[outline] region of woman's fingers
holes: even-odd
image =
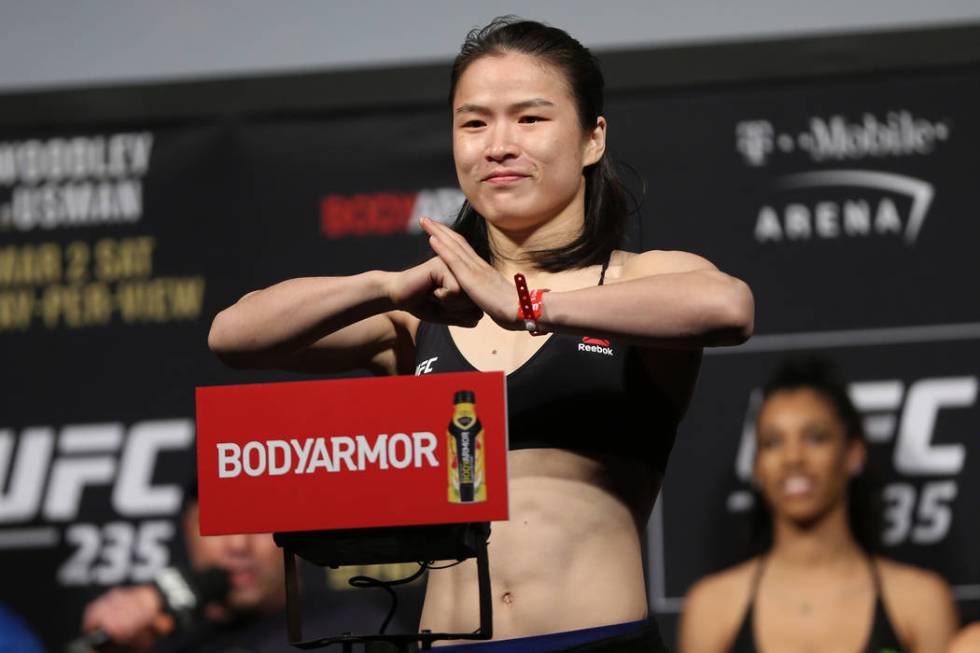
[[[458,295],[466,295],[461,284],[447,262],[440,257],[438,254],[430,260],[432,281],[435,287],[433,290],[434,295],[440,299],[446,299]]]
[[[437,256],[429,261],[431,268],[431,276],[434,286],[431,291],[427,306],[428,310],[438,314],[438,321],[444,321],[453,323],[464,322],[471,322],[482,317],[482,311],[464,291],[445,261]]]
[[[439,258],[445,263],[449,271],[465,292],[472,292],[475,286],[480,285],[484,276],[497,274],[494,269],[474,254],[475,260],[462,248],[452,240],[438,234],[429,237],[430,245]]]
[[[432,282],[435,284],[437,290],[443,290],[447,293],[460,293],[461,287],[457,279],[444,261],[437,256],[432,260],[434,265]]]
[[[424,217],[420,219],[420,226],[431,236],[436,236],[445,238],[448,240],[452,240],[460,244],[468,246],[468,242],[448,226],[436,221]],[[459,235],[459,239],[454,237]]]
[[[435,248],[440,246],[441,255],[448,261],[458,262],[471,267],[484,262],[472,249],[463,237],[447,226],[427,218],[422,218],[419,223],[430,237],[430,243]]]
[[[428,219],[421,219],[420,224],[430,237],[429,241],[433,250],[444,263],[461,287],[461,293],[465,294],[483,311],[487,313],[499,324],[508,328],[516,324],[516,298],[513,285],[488,263],[478,256],[462,236],[446,226]]]

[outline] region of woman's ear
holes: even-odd
[[[583,166],[589,166],[595,164],[601,159],[605,151],[606,135],[606,122],[603,116],[598,116],[595,127],[588,133],[585,145],[585,150],[583,160]]]

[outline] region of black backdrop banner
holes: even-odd
[[[35,626],[52,646],[78,631],[83,602],[109,585],[146,581],[171,560],[171,550],[181,539],[177,522],[194,442],[193,384],[208,381],[220,366],[202,351],[211,315],[239,290],[251,271],[246,253],[255,241],[249,204],[240,196],[243,175],[230,130],[215,126],[136,130],[101,126],[96,130],[77,129],[2,135],[0,142],[0,337],[3,343],[3,417],[0,439],[0,574],[4,579],[1,600]],[[235,256],[215,256],[222,249]]]
[[[292,276],[350,274],[372,268],[400,269],[429,255],[416,218],[450,219],[461,202],[451,158],[448,112],[443,99],[376,102],[369,108],[203,112],[165,121],[135,106],[131,117],[114,104],[111,120],[76,115],[67,95],[61,119],[0,121],[0,339],[4,374],[0,378],[0,602],[30,623],[53,651],[77,633],[84,603],[111,585],[143,581],[183,555],[178,517],[193,450],[193,387],[200,385],[278,380],[296,376],[227,370],[206,350],[206,334],[214,314],[246,292]],[[612,155],[633,167],[647,187],[635,230],[635,247],[692,250],[750,283],[757,298],[757,334],[746,346],[707,352],[696,396],[673,451],[664,488],[648,530],[650,599],[669,641],[687,588],[698,578],[737,560],[745,543],[753,416],[760,386],[780,357],[801,351],[824,352],[840,364],[867,425],[873,462],[883,479],[885,554],[938,571],[952,584],[964,619],[980,619],[980,528],[974,518],[980,505],[979,306],[972,287],[980,276],[977,172],[980,168],[980,65],[786,79],[775,85],[753,80],[714,86],[612,85],[607,104]],[[406,624],[417,618],[419,589],[411,590]],[[353,594],[332,580],[328,590],[340,601]],[[197,97],[181,87],[185,104]],[[371,571],[395,576],[405,569]]]

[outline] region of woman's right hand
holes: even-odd
[[[458,282],[444,262],[438,257],[434,257],[423,263],[401,272],[391,273],[388,283],[388,295],[397,309],[406,311],[425,321],[472,327],[483,317],[483,312],[462,290]]]

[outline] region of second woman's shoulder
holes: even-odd
[[[702,578],[691,587],[685,598],[680,628],[680,651],[720,651],[729,649],[743,619],[751,596],[752,580],[757,572],[759,560],[756,558]]]
[[[744,595],[747,600],[751,588],[752,579],[757,572],[759,561],[758,557],[749,560],[706,576],[697,581],[689,590],[685,601],[694,601],[712,604],[718,601],[728,604],[734,603],[731,598]]]
[[[941,650],[956,629],[958,620],[954,596],[948,583],[937,573],[918,567],[879,557],[875,561],[881,580],[881,589],[885,603],[901,634],[907,640],[921,645],[913,647],[919,650]]]
[[[890,591],[909,600],[934,601],[938,599],[952,599],[952,594],[949,585],[940,575],[930,570],[881,557],[877,557],[875,561],[880,573],[883,589],[886,593]]]

